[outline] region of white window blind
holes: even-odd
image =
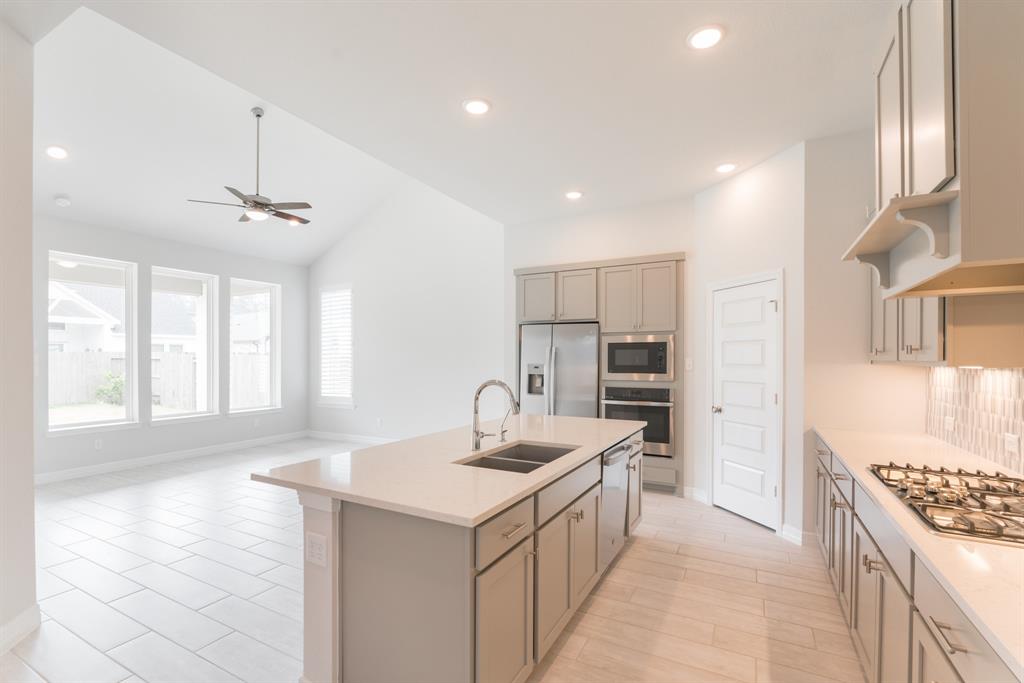
[[[325,290],[321,292],[320,389],[321,397],[333,402],[344,403],[351,403],[352,399],[353,370],[352,337],[352,289]]]

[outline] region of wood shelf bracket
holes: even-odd
[[[886,289],[890,287],[890,272],[889,263],[890,261],[889,252],[881,252],[879,253],[863,254],[855,256],[855,261],[872,267],[878,274],[880,287]]]
[[[921,230],[928,238],[930,255],[940,259],[945,258],[949,255],[949,215],[948,204],[902,209],[895,214],[895,220],[899,223]]]

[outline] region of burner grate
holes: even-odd
[[[998,472],[991,474],[981,471],[970,472],[960,469],[953,471],[943,468],[915,467],[909,464],[902,466],[891,462],[887,465],[871,465],[870,469],[885,485],[908,504],[928,526],[939,532],[964,536],[980,540],[993,540],[1024,545],[1024,480]]]

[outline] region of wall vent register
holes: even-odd
[[[939,533],[965,536],[978,540],[996,541],[1024,547],[1024,480],[997,472],[991,475],[979,470],[973,473],[962,469],[952,471],[945,468],[902,466],[891,463],[887,465],[871,465],[871,471],[894,493],[911,507],[928,527]]]

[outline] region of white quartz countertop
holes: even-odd
[[[865,492],[896,522],[896,526],[915,554],[944,587],[960,608],[980,631],[1012,671],[1021,679],[1024,672],[1024,548],[965,539],[931,532],[911,509],[869,471],[870,464],[907,463],[917,466],[977,469],[993,472],[998,469],[1006,474],[1020,475],[933,437],[921,434],[892,434],[817,428],[817,432],[850,471]]]
[[[463,526],[473,527],[550,483],[644,427],[646,422],[575,417],[519,415],[509,418],[507,443],[524,442],[574,447],[573,451],[528,473],[507,472],[463,465],[458,462],[496,450],[499,445],[494,437],[484,438],[482,451],[471,452],[471,430],[468,426],[378,446],[374,446],[272,469],[268,472],[252,474],[252,479],[346,501]],[[496,432],[497,420],[482,424],[483,432]]]

